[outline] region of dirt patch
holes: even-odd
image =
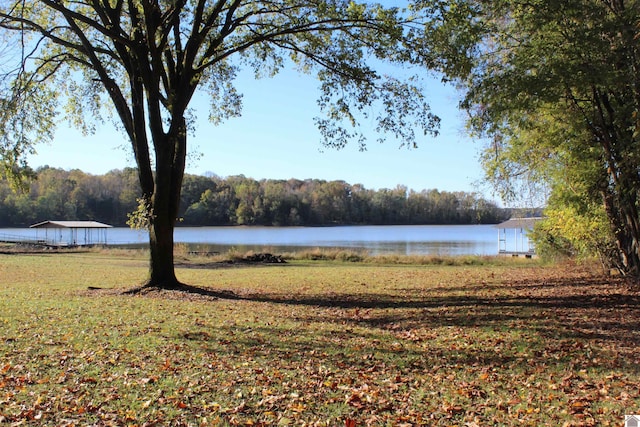
[[[80,292],[80,295],[92,297],[115,296],[144,297],[173,300],[194,301],[213,301],[221,298],[228,299],[240,299],[234,292],[225,290],[216,290],[187,285],[183,285],[178,289],[163,289],[155,287],[141,287],[124,289],[122,288],[111,288],[89,287],[85,290]]]

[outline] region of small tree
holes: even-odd
[[[12,164],[37,141],[32,138],[49,139],[60,101],[64,101],[66,115],[85,132],[93,129],[87,113],[98,119],[108,106],[115,114],[116,120],[129,138],[137,166],[150,237],[150,273],[148,285],[165,288],[180,288],[173,266],[173,231],[178,211],[187,150],[187,135],[192,125],[188,108],[197,89],[205,91],[211,101],[211,117],[215,123],[241,113],[241,97],[232,84],[240,67],[251,67],[258,77],[273,75],[289,65],[305,73],[315,72],[320,82],[319,106],[326,116],[316,121],[327,146],[341,147],[354,138],[363,146],[364,138],[358,127],[358,118],[375,119],[382,134],[389,133],[412,146],[417,141],[413,128],[435,133],[438,123],[417,87],[409,81],[383,76],[368,64],[384,62],[425,65],[430,55],[423,43],[424,27],[406,11],[347,0],[83,0],[7,0],[0,5],[0,26],[16,45],[17,67],[8,72],[12,80],[3,89],[2,103],[5,127],[2,156]],[[383,113],[369,118],[375,110]]]

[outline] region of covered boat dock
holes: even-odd
[[[44,245],[51,246],[66,246],[70,247],[79,246],[107,245],[107,230],[113,226],[94,221],[45,221],[29,226],[36,230],[36,241]]]
[[[532,241],[529,239],[528,234],[533,228],[536,223],[544,218],[539,217],[531,217],[527,218],[512,218],[495,226],[498,230],[498,255],[520,257],[532,258],[536,257],[535,247]]]

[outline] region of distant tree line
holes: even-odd
[[[240,175],[225,178],[187,174],[184,179],[181,200],[180,217],[183,225],[263,225],[286,226],[353,224],[463,224],[496,223],[510,217],[510,210],[501,208],[476,193],[424,190],[417,192],[401,185],[391,189],[370,190],[359,184],[352,185],[342,181],[329,181],[313,179],[257,180]],[[113,170],[103,175],[92,175],[79,170],[68,171],[56,168],[44,167],[35,171],[36,178],[25,193],[13,192],[6,181],[0,181],[0,227],[25,226],[48,219],[81,220],[94,220],[120,226],[127,224],[127,214],[135,210],[141,193],[135,169]]]

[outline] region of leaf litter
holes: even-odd
[[[35,300],[23,295],[25,305],[4,303],[0,322],[5,326],[0,333],[0,424],[149,426],[153,425],[328,426],[443,426],[528,425],[571,426],[620,425],[625,413],[640,412],[640,389],[638,383],[640,337],[639,288],[618,278],[602,277],[581,266],[513,267],[356,267],[331,264],[330,268],[342,278],[361,276],[351,284],[334,283],[329,292],[321,283],[337,279],[321,276],[326,267],[307,266],[210,272],[225,288],[208,287],[210,295],[158,290],[134,296],[120,295],[121,290],[78,292],[69,302],[41,295]],[[297,289],[282,285],[287,280],[306,283]],[[234,274],[243,271],[242,282],[234,286]],[[3,293],[11,297],[12,286],[3,286]],[[208,282],[213,276],[194,276]]]

